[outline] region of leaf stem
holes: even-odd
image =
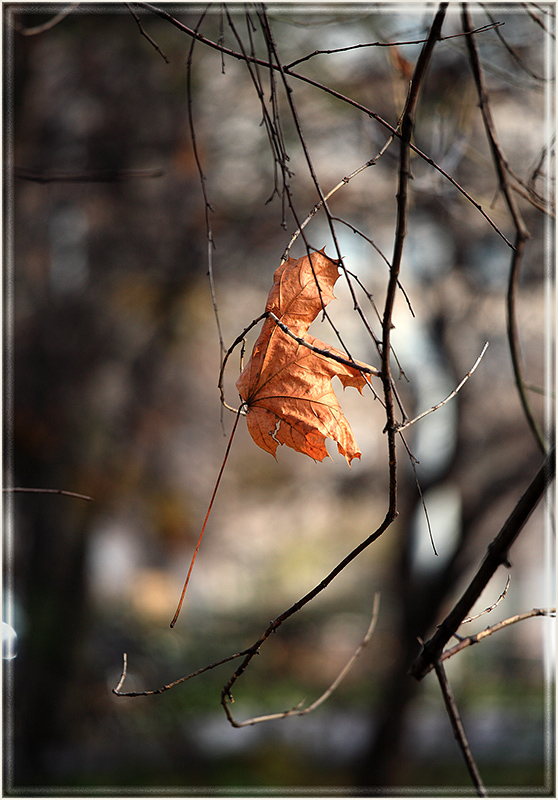
[[[231,448],[234,435],[235,434],[242,406],[237,412],[235,420],[229,439],[223,460],[216,482],[202,527],[190,565],[188,571],[179,601],[178,605],[173,618],[170,624],[171,629],[175,626],[177,620],[182,606],[186,591],[197,555],[201,542],[209,517],[224,470]]]

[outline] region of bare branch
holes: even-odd
[[[394,518],[397,512],[397,494],[396,425],[394,413],[394,402],[390,362],[392,317],[400,271],[407,223],[408,199],[408,186],[411,174],[410,165],[410,146],[419,91],[436,42],[440,34],[448,3],[441,3],[431,26],[428,38],[421,51],[416,63],[407,100],[402,117],[400,144],[400,163],[397,196],[397,215],[394,250],[391,263],[382,323],[382,376],[386,415],[386,430],[388,441],[389,475],[389,509]]]
[[[267,312],[265,312],[252,321],[235,340],[224,355],[221,366],[218,383],[218,387],[220,391],[221,402],[224,407],[237,413],[239,409],[234,408],[227,404],[225,400],[223,382],[225,369],[228,359],[234,350],[240,343],[244,341],[246,334],[259,322],[267,317]]]
[[[222,334],[214,284],[213,261],[213,250],[215,246],[210,216],[213,210],[208,198],[206,187],[206,178],[204,174],[198,150],[193,115],[193,100],[191,80],[192,66],[192,59],[196,38],[194,36],[190,46],[186,63],[187,105],[189,126],[194,154],[204,201],[206,230],[208,275],[211,295],[221,354],[224,352],[224,343]],[[207,8],[201,16],[195,30],[196,34],[206,14]]]
[[[284,323],[279,320],[273,312],[267,312],[266,315],[275,321],[276,324],[288,335],[299,344],[320,355],[335,361],[344,365],[358,370],[362,373],[378,377],[381,375],[380,371],[374,368],[352,360],[339,356],[327,349],[319,348],[293,333]]]
[[[227,706],[230,702],[234,702],[231,691],[233,686],[246,670],[254,656],[258,654],[263,643],[288,619],[312,600],[320,593],[359,555],[383,534],[389,528],[393,521],[387,513],[384,519],[377,529],[358,545],[346,556],[338,564],[323,580],[288,609],[271,622],[264,632],[254,644],[246,650],[246,656],[238,668],[223,688],[221,694],[221,702],[228,716]]]
[[[516,236],[508,283],[507,302],[507,323],[508,341],[516,385],[524,414],[536,441],[543,454],[547,452],[547,446],[539,425],[534,416],[525,387],[519,352],[519,339],[516,315],[516,295],[520,269],[526,241],[530,235],[517,205],[509,180],[510,168],[497,138],[477,47],[474,36],[468,32],[466,39],[471,67],[475,81],[481,112],[486,133],[491,149],[493,162],[498,176],[500,188],[504,197],[516,231]],[[463,29],[471,29],[471,19],[465,3],[462,10]]]

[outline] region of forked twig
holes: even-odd
[[[120,679],[116,687],[112,689],[112,693],[120,697],[133,697],[157,695],[169,690],[180,684],[230,661],[245,655],[247,651],[242,651],[210,664],[159,688],[154,690],[150,690],[122,692],[121,689],[126,679],[128,664],[127,653],[123,653],[123,667]]]
[[[377,592],[374,598],[374,603],[371,621],[364,637],[356,650],[335,679],[325,692],[316,700],[308,706],[302,707],[304,701],[287,711],[274,713],[251,718],[241,722],[236,721],[231,712],[228,704],[225,704],[225,710],[228,719],[233,727],[238,728],[254,725],[260,723],[284,718],[294,716],[303,716],[314,711],[326,701],[333,693],[348,673],[357,659],[372,637],[377,621],[379,613],[380,594]]]
[[[344,186],[348,184],[352,179],[369,167],[374,166],[393,141],[395,134],[392,134],[386,141],[376,156],[371,159],[356,169],[340,181],[315,205],[306,218],[292,236],[282,256],[281,263],[286,260],[293,245],[302,231],[315,215],[334,194]]]
[[[459,391],[472,375],[475,371],[480,363],[490,343],[486,342],[481,352],[473,366],[454,390],[443,400],[422,413],[413,419],[405,422],[399,426],[397,430],[400,432],[405,429],[414,424],[421,419],[440,408],[456,396]]]
[[[544,616],[556,616],[556,607],[547,609],[535,608],[530,611],[518,614],[494,624],[488,627],[476,634],[466,637],[461,638],[457,644],[443,651],[440,658],[444,661],[453,656],[464,649],[481,641],[494,633],[499,631],[511,625],[529,618]]]
[[[432,636],[423,646],[408,672],[420,681],[440,656],[446,644],[459,627],[499,566],[507,562],[508,552],[555,476],[555,449],[548,455],[495,538],[488,546],[486,553],[474,576],[462,595]]]
[[[327,54],[331,54],[365,48],[374,47],[382,47],[389,48],[410,45],[424,44],[426,39],[419,39],[417,40],[412,40],[392,42],[381,42],[379,41],[359,44],[325,50],[316,50],[311,53],[288,64],[285,68],[290,69],[318,55]],[[498,28],[506,23],[491,20],[491,23],[480,27],[470,33],[479,33]],[[466,34],[462,33],[440,36],[438,41],[443,41],[460,37]]]

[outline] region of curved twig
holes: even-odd
[[[467,624],[489,613],[497,607],[507,594],[511,581],[511,575],[508,574],[505,586],[501,593],[495,602],[488,607],[482,611],[470,617],[465,618],[462,622],[462,624]]]
[[[500,188],[504,197],[515,228],[516,234],[509,276],[506,307],[508,340],[515,381],[524,414],[536,441],[543,454],[547,451],[546,442],[532,411],[525,386],[519,351],[519,339],[516,314],[516,299],[518,280],[526,242],[530,235],[517,205],[509,180],[510,168],[497,138],[475,38],[471,33],[467,33],[466,40],[470,63],[477,90],[480,108],[486,133],[491,150],[493,162],[498,176]],[[462,16],[463,26],[466,30],[471,28],[471,19],[465,2],[462,7]]]
[[[225,710],[229,721],[233,727],[239,728],[293,716],[303,716],[312,712],[327,701],[348,673],[354,663],[371,639],[376,626],[379,613],[380,593],[375,593],[372,617],[367,632],[356,650],[327,690],[316,700],[306,707],[302,707],[304,701],[289,710],[255,717],[239,722],[232,716],[229,705],[225,705]]]
[[[246,670],[254,656],[258,654],[263,643],[288,619],[311,601],[321,592],[359,555],[381,536],[394,521],[387,515],[379,527],[357,546],[346,556],[338,564],[322,581],[289,608],[272,621],[263,633],[246,652],[245,658],[238,668],[224,686],[221,693],[221,702],[229,719],[228,704],[234,701],[231,689]]]
[[[51,29],[71,14],[73,10],[79,6],[81,2],[73,2],[65,9],[54,16],[46,22],[40,25],[28,28],[14,22],[13,25],[14,29],[21,35],[26,36],[35,36]]]
[[[414,418],[399,425],[397,429],[399,432],[414,424],[426,416],[432,413],[440,408],[456,396],[463,386],[465,384],[475,371],[480,363],[490,343],[486,342],[480,354],[471,369],[467,373],[455,389],[443,400],[420,414]]]

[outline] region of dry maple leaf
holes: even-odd
[[[267,317],[252,352],[251,358],[235,384],[246,406],[248,429],[256,444],[274,456],[279,444],[284,444],[321,462],[328,454],[324,443],[326,438],[332,439],[349,464],[361,455],[349,424],[343,414],[331,384],[332,377],[338,376],[344,386],[354,386],[361,392],[368,379],[360,370],[319,354],[296,341],[283,330],[272,317]],[[290,258],[275,271],[274,284],[267,299],[266,312],[274,314],[292,333],[311,345],[343,359],[348,359],[346,354],[306,334],[310,325],[325,306],[334,298],[333,287],[339,275],[337,264],[327,257],[322,250],[296,260]],[[367,365],[356,362],[371,371]]]

